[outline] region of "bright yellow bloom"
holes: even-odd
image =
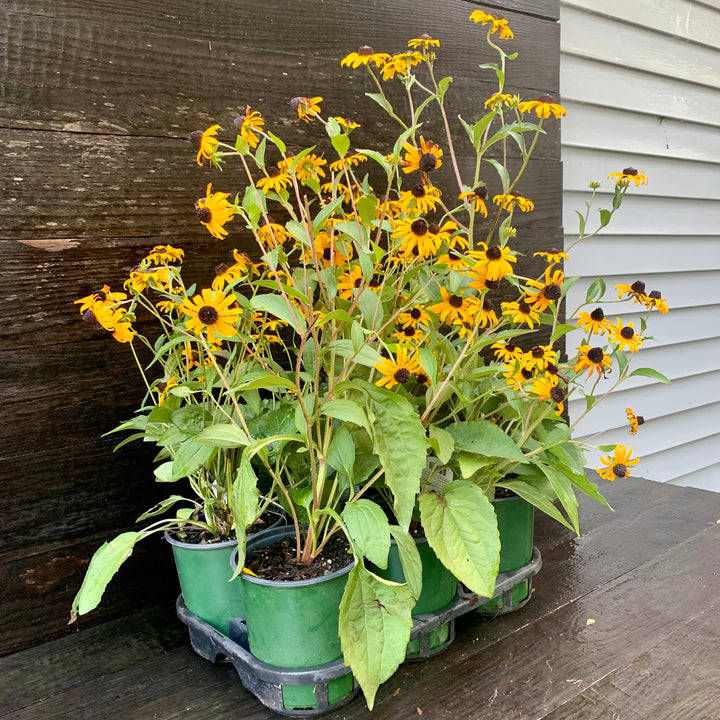
[[[257,240],[265,251],[271,250],[278,246],[283,244],[289,237],[287,232],[283,226],[277,223],[270,222],[262,225],[257,231]]]
[[[556,102],[554,97],[548,94],[542,94],[537,100],[520,102],[517,109],[522,113],[527,113],[534,110],[538,118],[548,119],[552,115],[557,119],[567,114],[566,108]]]
[[[474,10],[468,18],[476,23],[481,23],[484,25],[490,25],[489,33],[492,34],[499,31],[499,39],[511,39],[515,36],[509,27],[506,19],[500,17],[496,17],[480,10]]]
[[[547,399],[551,400],[556,403],[556,415],[561,416],[564,410],[564,402],[566,394],[565,389],[545,377],[538,377],[533,380],[531,391],[534,395],[538,395],[540,400]]]
[[[383,80],[388,80],[392,78],[397,74],[405,76],[407,75],[411,67],[420,64],[424,59],[422,54],[416,51],[410,51],[394,55],[386,62],[381,71]]]
[[[336,173],[340,172],[347,166],[357,166],[359,163],[367,161],[367,156],[361,153],[355,153],[346,156],[330,164],[330,170]]]
[[[198,200],[196,204],[198,220],[206,227],[212,236],[222,240],[228,235],[228,231],[224,230],[224,225],[233,219],[234,213],[232,206],[228,201],[229,193],[215,192],[211,192],[212,187],[210,182],[207,186],[206,197]]]
[[[598,307],[590,313],[586,312],[579,312],[576,319],[578,327],[582,328],[586,333],[593,334],[605,335],[605,333],[613,330],[613,326],[610,320],[606,318],[602,309]]]
[[[457,294],[450,295],[449,291],[440,286],[440,292],[442,297],[441,301],[428,307],[428,310],[439,316],[441,322],[451,323],[456,320],[465,321],[468,317],[468,312],[470,308],[470,304],[469,299]]]
[[[609,338],[611,342],[618,344],[620,350],[628,350],[631,352],[638,352],[643,343],[643,338],[634,331],[633,323],[629,323],[624,327],[620,318],[617,318],[617,326],[612,328]]]
[[[658,310],[661,314],[668,314],[668,308],[666,299],[662,297],[661,291],[651,291],[642,301],[647,309],[650,310],[654,308]]]
[[[424,34],[417,38],[414,38],[408,41],[408,47],[413,49],[422,48],[423,50],[427,50],[431,47],[440,47],[440,40],[431,38],[428,34]]]
[[[362,284],[363,280],[362,271],[359,265],[353,265],[349,272],[344,272],[338,277],[337,284],[338,296],[342,299],[348,300],[352,298],[354,291],[358,289]]]
[[[501,206],[508,211],[511,211],[515,207],[519,208],[522,212],[528,212],[534,210],[534,202],[517,193],[517,190],[510,193],[497,195],[493,199],[494,203]]]
[[[260,179],[256,182],[256,186],[265,193],[272,192],[278,192],[285,189],[288,185],[292,184],[292,179],[287,171],[281,171],[278,167],[271,166],[266,169],[266,177]]]
[[[574,368],[575,374],[580,374],[588,369],[588,377],[592,376],[593,372],[597,373],[598,377],[605,377],[606,372],[611,368],[611,358],[599,347],[592,347],[586,343],[578,347],[579,355],[578,360]]]
[[[408,325],[395,331],[392,336],[401,342],[406,343],[410,343],[415,346],[416,346],[427,340],[427,333],[412,325]]]
[[[103,304],[113,305],[123,300],[127,299],[127,295],[124,293],[111,292],[109,285],[103,285],[102,289],[82,298],[74,301],[74,304],[80,304],[80,313],[82,314],[87,310],[93,307],[96,303]]]
[[[181,263],[183,259],[184,253],[183,249],[175,248],[169,245],[159,245],[154,247],[150,253],[146,256],[145,261],[150,264],[157,264],[155,265],[174,263]]]
[[[239,135],[251,148],[256,148],[260,140],[256,133],[262,131],[265,123],[259,111],[251,111],[250,106],[246,106],[246,111],[245,116],[241,116],[235,119],[234,123]]]
[[[168,380],[158,382],[153,389],[154,390],[159,393],[158,406],[164,406],[168,391],[172,388],[178,386],[177,377],[178,376],[174,375]]]
[[[124,287],[131,290],[136,293],[142,293],[147,287],[151,287],[165,290],[169,290],[170,282],[169,269],[166,267],[143,269],[138,267],[131,271],[129,279],[124,283]]]
[[[596,468],[599,475],[603,478],[612,481],[618,478],[624,478],[630,476],[630,466],[637,464],[639,462],[639,458],[632,459],[632,447],[628,448],[621,445],[616,445],[613,455],[604,456],[599,459],[604,467]]]
[[[485,269],[485,282],[490,281],[498,281],[507,275],[513,275],[513,269],[511,263],[517,262],[517,258],[508,247],[494,246],[489,247],[483,242],[477,244],[483,249],[471,251],[468,254],[477,262],[473,269],[477,273],[479,269],[478,267]]]
[[[204,163],[204,159],[210,161],[217,150],[218,146],[217,131],[222,129],[221,126],[216,124],[210,127],[203,132],[199,140],[199,149],[197,155],[197,162],[201,167]]]
[[[353,52],[349,54],[341,60],[341,66],[356,68],[373,64],[378,68],[383,66],[391,57],[389,53],[375,53],[372,47],[365,45],[358,48],[357,52]]]
[[[407,218],[398,222],[392,233],[392,237],[401,241],[401,253],[409,259],[414,258],[424,260],[435,255],[440,248],[441,242],[439,235],[429,232],[429,223],[423,218]]]
[[[443,152],[441,148],[432,141],[427,141],[421,136],[420,141],[421,147],[419,149],[407,143],[402,144],[405,150],[405,156],[402,163],[404,173],[409,173],[419,169],[422,173],[427,173],[438,168],[442,165],[441,159]]]
[[[353,255],[352,247],[348,242],[342,241],[338,243],[339,238],[325,231],[321,231],[315,236],[314,247],[316,255],[324,267],[336,266],[341,267],[347,264]]]
[[[360,123],[357,122],[351,119],[339,116],[335,116],[334,118],[341,126],[351,130],[360,127]]]
[[[560,264],[564,260],[568,260],[569,256],[566,252],[562,251],[553,248],[548,251],[535,252],[533,255],[543,257],[549,265],[556,264]]]
[[[528,280],[525,290],[527,294],[525,299],[537,312],[543,312],[553,303],[559,300],[562,295],[562,287],[564,280],[564,274],[562,270],[558,270],[552,271],[551,266],[545,269],[544,278],[544,282],[540,282],[533,280]]]
[[[487,186],[481,185],[470,191],[464,192],[459,195],[460,200],[466,199],[470,205],[474,205],[475,212],[479,212],[483,217],[487,217],[488,213],[485,201],[488,195]]]
[[[290,104],[293,109],[297,111],[299,120],[302,120],[307,123],[320,114],[320,107],[319,103],[324,99],[319,96],[310,98],[304,97],[297,97],[290,100]]]
[[[399,200],[402,213],[410,214],[420,214],[424,215],[434,211],[440,200],[441,193],[439,189],[431,185],[419,183],[408,191],[401,191]]]
[[[416,327],[420,323],[428,327],[430,326],[430,318],[425,309],[424,305],[415,305],[408,310],[402,312],[398,315],[397,322],[402,328],[409,326]]]
[[[636,415],[631,408],[626,408],[626,415],[628,420],[630,424],[630,434],[634,436],[637,432],[640,425],[644,424],[645,420],[643,416]]]
[[[495,357],[499,360],[506,363],[511,363],[522,358],[523,352],[521,348],[513,343],[511,339],[505,342],[497,342],[491,345],[491,347],[495,352]]]
[[[236,335],[237,331],[234,326],[242,312],[240,307],[231,308],[233,304],[237,305],[235,295],[231,293],[226,296],[222,291],[215,292],[207,288],[191,299],[184,299],[182,310],[189,318],[186,324],[188,330],[199,335],[205,330],[207,331],[207,338],[210,343],[217,343],[216,334],[228,338]]]
[[[328,164],[325,159],[311,153],[302,157],[295,168],[294,174],[301,182],[311,178],[318,179],[325,177],[325,172],[321,166]],[[295,157],[291,156],[277,164],[282,171],[290,172]]]
[[[513,95],[497,92],[487,99],[484,104],[485,108],[491,107],[496,110],[502,106],[511,107],[516,103],[518,97]]]
[[[374,384],[390,389],[398,384],[404,384],[408,382],[414,373],[418,372],[421,368],[418,352],[416,351],[408,358],[408,354],[412,348],[401,346],[397,349],[395,361],[392,357],[384,359],[375,365],[375,369],[384,376]]]
[[[554,365],[557,358],[557,351],[553,350],[551,345],[536,345],[529,351],[520,355],[520,361],[523,367],[539,371],[545,371],[550,365]]]
[[[539,323],[539,316],[527,302],[521,300],[518,302],[502,302],[501,305],[503,315],[510,317],[513,323],[522,324],[527,324],[530,329],[534,329],[535,323]]]
[[[621,172],[609,173],[608,178],[613,179],[617,185],[629,185],[630,182],[634,182],[635,186],[645,185],[649,182],[647,176],[643,171],[639,171],[632,167],[624,168]]]

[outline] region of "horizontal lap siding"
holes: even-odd
[[[632,360],[634,367],[653,366],[672,380],[670,387],[645,378],[634,378],[614,391],[590,415],[580,419],[586,407],[583,397],[569,400],[569,412],[579,434],[594,445],[629,444],[641,459],[632,472],[650,479],[720,491],[720,231],[720,3],[677,0],[609,0],[601,6],[588,0],[561,0],[561,95],[568,112],[562,128],[565,245],[575,240],[576,209],[582,210],[590,197],[588,181],[602,180],[596,207],[609,207],[613,187],[606,174],[632,165],[648,174],[649,185],[631,189],[619,215],[601,235],[577,246],[566,266],[568,276],[581,276],[568,295],[568,313],[584,301],[586,289],[598,274],[608,282],[607,300],[616,299],[615,285],[644,280],[648,291],[658,289],[669,302],[669,315],[651,314],[648,333],[654,337]],[[607,316],[639,325],[638,305],[603,305]],[[624,412],[629,407],[647,419],[636,436],[630,438]],[[600,393],[612,386],[612,379],[599,383]],[[589,452],[588,464],[596,464],[599,453]],[[568,335],[569,347],[581,338],[575,333]]]

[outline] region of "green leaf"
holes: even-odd
[[[612,215],[611,211],[603,209],[599,210],[601,227],[604,227],[608,225],[611,219]]]
[[[197,433],[202,430],[206,422],[212,420],[212,416],[202,405],[187,405],[172,413],[172,423],[183,432],[188,433]]]
[[[366,327],[371,330],[376,330],[382,322],[383,318],[383,312],[379,309],[380,305],[380,298],[378,294],[369,290],[364,290],[358,297],[358,302],[363,318]]]
[[[157,482],[173,482],[178,478],[173,478],[172,471],[173,465],[173,461],[167,461],[154,469],[154,475]]]
[[[543,462],[539,462],[535,464],[545,476],[553,489],[566,512],[572,524],[574,532],[579,535],[578,502],[574,492],[573,487],[568,478],[562,473],[555,468]]]
[[[244,431],[239,427],[232,423],[217,423],[206,428],[193,438],[196,442],[207,443],[220,448],[232,448],[243,447],[249,444],[250,440]]]
[[[339,630],[343,655],[364,693],[369,709],[373,709],[376,692],[380,684],[389,679],[404,660],[412,626],[411,609],[415,604],[409,587],[382,580],[358,564],[351,570],[340,607]]]
[[[619,376],[623,376],[628,366],[629,362],[627,355],[623,350],[617,349],[614,354],[618,362],[618,366]]]
[[[457,458],[458,464],[461,474],[464,479],[468,479],[472,477],[481,469],[490,465],[494,465],[496,461],[492,458],[466,452],[459,452]]]
[[[386,515],[380,506],[370,500],[362,498],[355,501],[347,503],[343,511],[342,516],[351,537],[365,557],[375,565],[383,569],[387,568],[390,545],[390,527]]]
[[[345,422],[352,423],[366,429],[369,433],[371,430],[365,411],[355,401],[344,399],[326,401],[320,410],[320,414],[329,417]]]
[[[402,567],[406,583],[416,600],[419,598],[422,590],[422,561],[415,541],[408,532],[395,525],[390,525],[390,532],[397,545],[399,557]]]
[[[434,425],[429,426],[429,442],[440,462],[445,465],[449,463],[451,457],[454,451],[454,441],[452,435],[444,429]]]
[[[370,390],[371,408],[375,418],[373,425],[374,449],[385,472],[385,481],[394,495],[394,511],[401,528],[408,529],[411,519],[416,497],[419,491],[421,474],[426,465],[426,453],[427,443],[424,429],[414,408],[409,402],[400,397]]]
[[[452,77],[447,76],[441,79],[438,83],[438,95],[441,100],[446,93],[450,85],[453,81]]]
[[[366,226],[370,226],[375,219],[378,200],[376,196],[371,194],[372,195],[364,195],[357,200],[357,206],[358,214],[362,223]]]
[[[264,312],[286,321],[292,327],[299,333],[302,334],[308,329],[305,320],[295,306],[291,303],[287,302],[283,297],[272,295],[263,294],[254,296],[250,301],[250,305],[252,309]]]
[[[240,392],[249,390],[277,388],[278,387],[295,390],[295,384],[288,379],[273,373],[262,370],[246,373],[243,377],[243,381],[231,389],[232,392]]]
[[[331,141],[334,148],[338,154],[340,158],[344,158],[347,154],[350,144],[350,140],[347,134],[342,134],[331,137]]]
[[[638,368],[630,373],[628,377],[638,376],[642,376],[650,378],[658,381],[665,384],[669,384],[670,380],[666,376],[659,372],[651,368]]]
[[[586,294],[586,301],[591,302],[599,300],[604,296],[606,289],[606,285],[603,278],[596,278],[589,287]]]
[[[80,589],[72,602],[71,623],[79,616],[91,611],[98,605],[108,584],[123,563],[132,553],[135,543],[143,537],[143,533],[135,532],[126,532],[118,536],[108,543],[104,543],[95,553],[91,560]]]
[[[459,422],[447,428],[454,440],[456,450],[461,450],[489,457],[498,457],[512,460],[522,463],[528,462],[521,450],[513,440],[500,428],[492,422],[485,420]]]
[[[577,329],[575,326],[567,324],[559,324],[556,328],[551,337],[551,344],[568,333],[573,331]]]
[[[384,96],[378,93],[365,93],[367,97],[373,100],[382,108],[391,114],[393,112],[393,108],[389,101],[386,100]]]
[[[255,154],[255,160],[257,164],[260,168],[265,168],[265,156],[266,142],[266,138],[263,138],[256,149]]]
[[[355,445],[349,430],[342,425],[334,431],[328,450],[327,461],[330,466],[338,471],[344,471],[353,483],[353,472],[355,457]]]
[[[193,439],[184,442],[180,447],[173,460],[171,480],[175,480],[187,477],[201,467],[207,464],[216,451],[214,446],[198,442]]]
[[[267,134],[283,155],[286,150],[286,146],[284,142],[272,132],[268,130]]]
[[[313,222],[313,230],[315,234],[317,234],[327,219],[340,208],[343,202],[343,197],[339,197],[334,200],[325,206],[317,214]]]
[[[376,364],[382,362],[382,358],[378,351],[367,345],[363,346],[359,351],[356,352],[351,339],[340,339],[329,343],[328,349],[347,359],[364,366],[374,368]]]
[[[500,542],[496,516],[492,505],[485,494],[470,481],[458,480],[445,486],[441,496],[433,493],[423,493],[419,500],[421,522],[430,545],[442,563],[473,592],[488,598],[493,597],[500,560]]]
[[[485,160],[490,163],[496,170],[503,184],[503,192],[508,186],[509,188],[510,180],[509,175],[507,169],[499,162],[493,159],[489,159]],[[486,145],[490,144],[489,140]]]
[[[147,519],[161,514],[165,512],[176,503],[182,501],[191,502],[184,497],[177,495],[173,495],[168,498],[158,503],[137,518],[136,522],[141,522]]]
[[[553,501],[555,496],[528,482],[519,480],[509,480],[498,483],[498,487],[503,487],[511,490],[540,510],[574,532],[576,530],[572,526],[553,504]]]
[[[576,210],[575,212],[578,216],[579,220],[579,227],[578,234],[580,237],[584,236],[585,228],[586,223],[584,215],[580,212]]]
[[[238,556],[237,565],[233,579],[241,573],[245,563],[246,529],[257,519],[259,495],[257,488],[257,478],[247,455],[244,451],[232,486],[231,501],[231,508],[235,522],[235,532],[238,543]]]

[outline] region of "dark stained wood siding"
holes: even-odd
[[[142,393],[128,347],[94,337],[82,323],[72,302],[106,282],[115,288],[155,243],[171,243],[187,249],[192,274],[208,283],[213,266],[248,241],[236,230],[225,243],[214,243],[194,217],[193,204],[210,180],[230,188],[236,176],[231,168],[220,176],[196,165],[186,134],[216,122],[229,129],[248,103],[261,110],[271,128],[294,148],[317,143],[317,127],[294,122],[287,100],[298,95],[322,95],[324,111],[361,118],[364,126],[353,137],[359,147],[377,145],[390,131],[388,121],[364,93],[374,90],[363,72],[339,69],[339,59],[363,43],[391,52],[403,48],[408,38],[427,32],[442,41],[438,71],[454,77],[449,116],[473,116],[493,87],[478,80],[477,65],[489,59],[480,30],[466,19],[480,5],[466,0],[367,0],[299,0],[148,3],[137,0],[8,0],[0,10],[0,256],[3,262],[0,380],[3,414],[0,436],[3,490],[0,494],[0,585],[3,589],[0,655],[65,634],[70,603],[94,548],[123,529],[167,490],[152,483],[152,448],[134,445],[112,454],[116,438],[100,437],[133,412]],[[512,91],[527,97],[558,90],[558,0],[509,0],[481,6],[505,14],[515,32],[520,58],[511,65]],[[79,623],[81,629],[169,598],[177,592],[170,553],[159,540],[139,546],[127,569],[112,585],[100,608]],[[536,213],[518,219],[525,253],[562,242],[559,134],[556,125],[543,140],[536,162],[522,182],[522,191],[536,202]],[[422,131],[429,136],[439,127],[430,121]]]

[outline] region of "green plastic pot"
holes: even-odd
[[[524,499],[516,496],[501,498],[496,498],[492,503],[496,513],[501,546],[499,572],[506,572],[519,569],[531,561],[533,552],[534,518],[534,507]],[[530,580],[524,580],[512,588],[512,607],[518,605],[528,598],[530,590]],[[503,597],[499,596],[478,607],[479,612],[491,612],[503,610],[504,604]]]
[[[435,612],[443,609],[455,600],[458,581],[449,570],[441,563],[425,538],[416,538],[415,542],[419,553],[422,565],[422,588],[421,593],[412,611],[413,616]],[[387,569],[373,568],[381,578],[404,584],[405,578],[396,542],[392,539],[388,560]],[[438,651],[451,641],[451,626],[449,621],[430,632],[429,647],[431,651]],[[406,654],[410,659],[420,653],[420,639],[416,638],[408,643]]]
[[[250,652],[259,660],[277,667],[298,669],[318,666],[334,661],[342,657],[338,628],[339,624],[339,608],[352,564],[344,569],[323,577],[299,581],[274,581],[255,577],[243,572],[240,577]],[[283,684],[282,689],[283,704],[286,710],[311,710],[317,707],[315,685],[293,685]],[[349,672],[328,682],[328,701],[331,705],[355,693],[353,673]],[[294,528],[286,527],[260,534],[248,540],[247,551],[267,547],[288,537],[294,537]]]

